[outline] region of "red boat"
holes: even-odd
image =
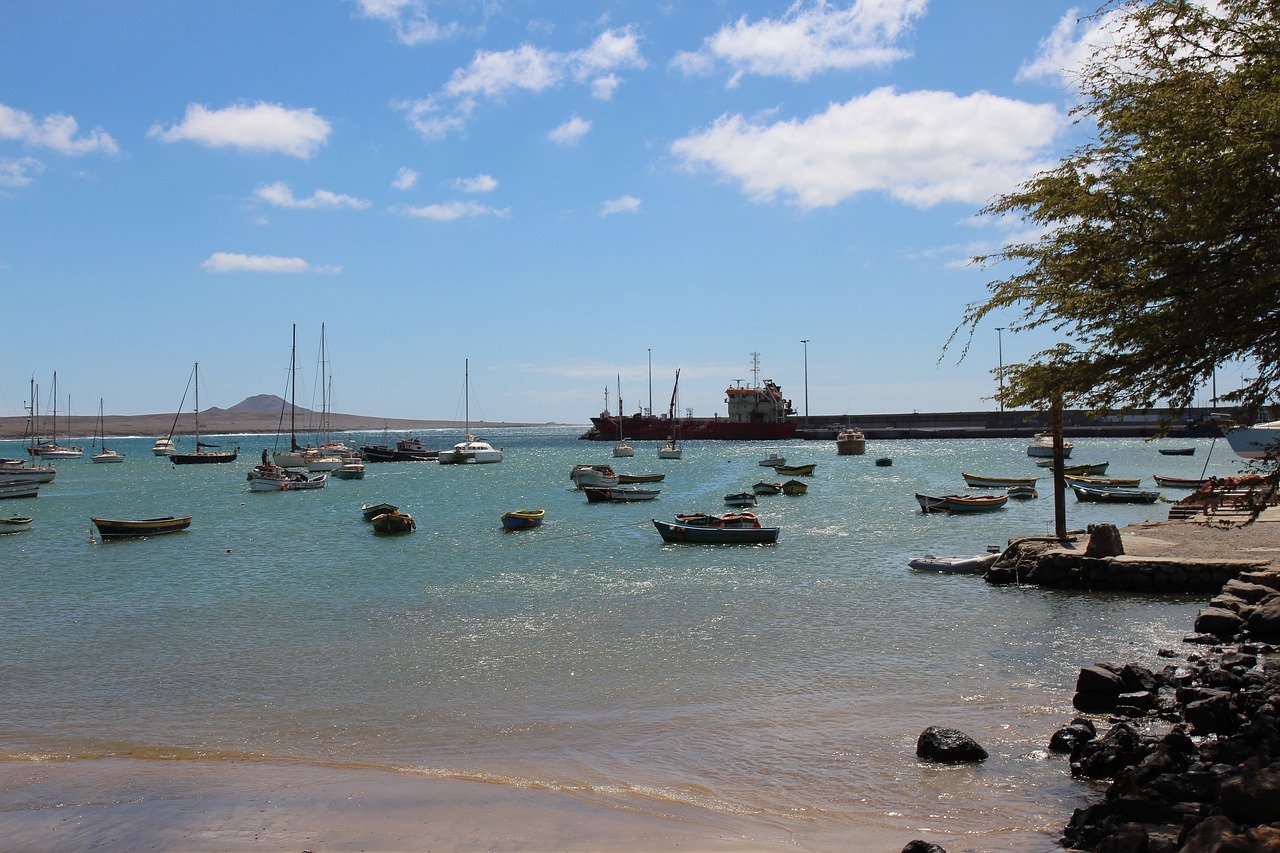
[[[728,417],[676,418],[637,414],[623,418],[619,428],[619,415],[610,413],[607,408],[591,420],[593,428],[582,437],[593,440],[616,441],[619,435],[625,435],[628,440],[651,440],[666,441],[677,432],[681,440],[739,440],[778,441],[794,438],[797,427],[791,402],[782,397],[781,388],[771,380],[765,380],[763,386],[747,387],[738,385],[727,388]]]

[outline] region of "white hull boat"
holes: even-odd
[[[1226,433],[1226,438],[1233,451],[1240,457],[1251,459],[1264,459],[1270,454],[1274,456],[1280,452],[1280,420],[1255,424],[1251,427],[1243,427],[1230,430]]]

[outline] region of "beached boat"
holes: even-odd
[[[1090,487],[1135,487],[1141,484],[1141,478],[1095,477],[1091,476],[1065,475],[1063,480],[1068,484],[1078,484]]]
[[[657,489],[644,489],[633,487],[628,488],[610,487],[584,487],[583,490],[586,494],[589,503],[613,502],[635,502],[655,500],[661,491]]]
[[[860,430],[852,427],[848,427],[838,432],[836,439],[837,455],[861,455],[865,453],[866,445],[866,435]]]
[[[1240,457],[1254,459],[1263,459],[1280,453],[1280,421],[1260,422],[1250,427],[1238,427],[1227,431],[1225,436],[1232,450]]]
[[[1186,447],[1184,448],[1158,448],[1158,453],[1162,455],[1171,456],[1191,456],[1195,454],[1196,447]]]
[[[733,526],[717,527],[662,521],[654,518],[653,523],[660,534],[664,542],[686,544],[771,544],[777,541],[780,529],[776,527],[739,527]]]
[[[765,467],[775,467],[786,464],[786,458],[777,453],[770,453],[764,458],[758,461],[758,465]]]
[[[371,523],[375,532],[382,534],[390,534],[409,533],[416,529],[416,523],[410,514],[393,511],[378,515],[371,519]]]
[[[0,499],[9,499],[38,497],[40,482],[33,480],[14,482],[0,482]]]
[[[968,486],[978,488],[993,488],[1006,489],[1011,486],[1026,485],[1035,487],[1038,477],[993,477],[983,476],[962,472],[962,476]]]
[[[632,485],[636,484],[660,482],[665,479],[665,474],[648,472],[636,474],[619,473],[617,475],[619,485]]]
[[[1169,488],[1188,489],[1200,489],[1208,483],[1208,479],[1182,478],[1170,477],[1159,475],[1152,475],[1158,486]]]
[[[138,520],[120,520],[91,518],[92,523],[96,526],[103,540],[139,537],[150,537],[187,530],[192,521],[192,516],[164,516]]]
[[[376,516],[388,513],[393,513],[398,511],[398,507],[390,503],[382,502],[382,503],[362,505],[361,510],[363,518],[367,522],[371,522]]]
[[[442,464],[485,464],[502,462],[504,457],[503,449],[494,448],[490,443],[471,434],[469,418],[469,359],[464,364],[464,419],[465,429],[464,440],[455,444],[451,449],[440,451],[437,456],[437,463]]]
[[[794,438],[798,426],[790,400],[783,399],[781,387],[771,380],[760,383],[759,357],[753,353],[753,380],[750,388],[738,383],[726,389],[728,417],[682,418],[679,423],[681,441],[686,443],[691,440],[747,440],[779,442]],[[599,415],[591,418],[592,427],[583,437],[591,440],[614,441],[622,434],[632,440],[666,440],[671,434],[672,424],[669,419],[660,415],[638,414],[623,418],[612,413],[607,404]]]
[[[366,471],[365,465],[361,462],[355,461],[348,461],[338,468],[333,470],[331,474],[338,479],[351,480],[360,479],[364,478]]]
[[[778,465],[774,466],[775,470],[779,475],[788,476],[807,476],[812,475],[816,467],[816,463],[808,463],[799,465]]]
[[[1054,439],[1052,433],[1038,433],[1033,442],[1027,447],[1027,455],[1033,457],[1052,457],[1054,453]],[[1071,442],[1064,439],[1062,444],[1064,460],[1070,456],[1074,446]]]
[[[25,517],[16,516],[7,518],[0,518],[0,534],[7,534],[16,533],[28,530],[33,526],[34,519],[30,517]]]
[[[975,574],[982,573],[992,566],[999,557],[999,552],[989,553],[964,557],[958,556],[942,556],[927,554],[922,557],[913,559],[907,563],[909,567],[917,570],[961,574]]]
[[[795,496],[806,494],[809,485],[801,481],[793,479],[783,483],[781,488],[784,495]]]
[[[754,484],[752,488],[753,492],[757,495],[775,495],[781,492],[783,483],[779,482],[766,482],[762,481]]]
[[[682,524],[709,527],[761,527],[758,516],[751,512],[728,512],[720,514],[692,513],[677,513],[675,517],[677,521]]]
[[[194,403],[194,435],[195,449],[189,453],[175,452],[169,456],[174,465],[233,463],[238,456],[239,446],[231,451],[205,449],[219,447],[220,445],[202,442],[200,438],[199,423],[199,375],[197,362],[193,367]],[[168,438],[172,440],[173,432],[177,427],[178,416],[175,415],[174,425]]]
[[[756,505],[757,498],[754,492],[738,492],[740,493],[725,494],[724,501],[726,505],[742,507]]]
[[[547,512],[543,509],[534,509],[532,510],[515,510],[504,513],[501,517],[502,526],[506,530],[519,530],[539,527],[542,523]]]
[[[611,487],[621,484],[619,476],[609,465],[591,465],[581,464],[572,466],[569,476],[570,480],[580,489],[590,486]]]
[[[1070,485],[1078,501],[1083,502],[1110,503],[1153,503],[1160,499],[1159,491],[1116,487],[1102,487],[1088,486],[1072,482]]]

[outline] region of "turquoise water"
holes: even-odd
[[[1101,659],[1148,661],[1188,633],[1201,598],[1120,596],[990,587],[979,578],[915,573],[905,563],[924,552],[974,554],[1011,537],[1052,533],[1051,492],[991,514],[920,514],[913,493],[965,492],[960,471],[995,476],[1045,475],[1025,454],[1026,440],[872,441],[864,457],[837,457],[832,442],[688,444],[683,460],[658,460],[654,444],[641,444],[632,460],[611,460],[609,444],[577,441],[577,427],[484,432],[507,456],[499,465],[369,464],[367,477],[308,492],[250,494],[245,474],[273,439],[243,435],[237,464],[177,467],[150,454],[151,437],[110,442],[129,459],[117,466],[65,460],[37,499],[4,501],[0,514],[35,516],[34,530],[0,538],[5,594],[0,597],[0,757],[230,759],[351,765],[537,787],[634,810],[693,805],[821,847],[865,826],[955,833],[981,849],[1050,849],[1070,812],[1092,794],[1043,750],[1053,729],[1071,719],[1070,694],[1079,666]],[[792,462],[818,462],[805,497],[762,497],[757,513],[783,530],[777,546],[664,546],[649,520],[682,511],[722,511],[722,498],[772,474],[756,461],[776,448]],[[1155,442],[1079,440],[1072,462],[1110,461],[1112,476],[1200,476],[1211,441],[1198,439],[1195,457],[1159,457]],[[658,501],[639,504],[589,504],[567,479],[570,465],[587,462],[668,474]],[[993,754],[978,768],[936,768],[914,760],[915,738],[933,723],[965,729]],[[146,540],[98,543],[89,517],[136,518],[192,514],[188,532]],[[1068,527],[1164,519],[1168,505],[1097,507],[1068,500]],[[386,500],[415,515],[418,532],[391,538],[373,535],[358,507]],[[548,520],[537,530],[504,533],[498,517],[517,508],[546,508]],[[1241,462],[1217,445],[1208,473],[1232,474]],[[418,433],[438,447],[459,440],[454,432]],[[16,442],[0,442],[0,456],[21,455]],[[22,808],[0,790],[0,810]]]

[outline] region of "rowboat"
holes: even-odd
[[[1139,485],[1142,478],[1116,478],[1081,476],[1064,476],[1064,480],[1069,484],[1076,483],[1086,486],[1095,487],[1135,487]]]
[[[1006,489],[1011,486],[1024,485],[1034,486],[1037,481],[1038,477],[1022,478],[1015,477],[1011,478],[988,477],[966,473],[961,474],[968,486],[980,488],[995,488]]]
[[[1009,498],[1009,494],[965,495],[954,495],[931,496],[916,492],[916,499],[924,513],[945,511],[955,513],[978,512],[998,509],[1005,506]]]
[[[517,510],[504,513],[500,519],[505,530],[518,530],[539,527],[544,519],[546,511],[542,508],[532,510]]]
[[[659,495],[660,490],[655,489],[597,487],[586,487],[582,490],[586,493],[588,502],[592,503],[605,502],[635,502],[653,500]]]
[[[132,537],[149,537],[186,530],[192,522],[192,516],[179,517],[171,516],[158,517],[138,520],[116,520],[93,518],[91,520],[104,540]]]
[[[776,543],[780,530],[776,527],[712,527],[663,521],[654,519],[653,523],[665,542],[684,544],[769,544]]]
[[[370,504],[362,505],[361,509],[364,520],[370,522],[377,516],[386,513],[393,513],[399,510],[395,504],[385,503]]]
[[[666,474],[662,473],[645,472],[647,473],[634,474],[618,473],[618,484],[623,485],[660,482],[664,480]]]
[[[805,476],[812,475],[816,467],[816,463],[809,463],[800,465],[775,465],[774,467],[778,474],[788,476]]]
[[[1102,462],[1104,463],[1088,464],[1065,465],[1063,469],[1064,474],[1073,475],[1101,475],[1105,474],[1110,462]],[[1053,459],[1041,459],[1036,462],[1037,467],[1051,468],[1053,464]]]
[[[416,523],[410,514],[394,511],[375,516],[371,522],[375,532],[385,534],[411,533],[416,527]]]
[[[739,493],[728,494],[724,496],[724,501],[726,505],[742,507],[747,506],[754,506],[757,502],[757,498],[754,492],[741,492]]]
[[[1084,502],[1113,503],[1153,503],[1160,499],[1159,491],[1112,487],[1095,487],[1071,483],[1071,487],[1079,501]]]
[[[1204,486],[1208,481],[1207,479],[1189,479],[1170,477],[1159,475],[1153,475],[1153,478],[1159,486],[1168,488],[1191,489],[1198,489]]]
[[[24,481],[0,483],[0,499],[13,498],[18,498],[37,497],[40,484],[38,481]]]
[[[758,461],[758,465],[765,467],[776,467],[780,465],[785,465],[786,458],[777,453],[770,453],[765,458]]]
[[[701,513],[694,513],[676,514],[675,518],[679,523],[693,526],[712,527],[752,527],[757,528],[761,526],[757,514],[750,512],[729,512],[717,515]]]
[[[945,511],[946,507],[946,501],[945,496],[932,496],[917,492],[914,496],[920,507],[922,512],[938,512]]]
[[[754,484],[752,488],[754,494],[759,495],[775,495],[782,491],[782,483],[774,483],[761,481]]]
[[[29,517],[12,517],[8,518],[0,518],[0,534],[6,534],[15,533],[27,530],[31,528],[33,524],[33,519]]]
[[[802,495],[806,493],[808,488],[807,484],[798,480],[793,479],[783,483],[781,488],[784,495],[793,496]]]
[[[593,465],[581,464],[572,466],[569,478],[579,489],[591,486],[614,486],[619,484],[620,477],[609,465]]]
[[[1006,492],[1010,498],[1023,499],[1033,499],[1038,498],[1038,493],[1034,486],[1022,485],[1007,487]]]
[[[952,556],[942,556],[927,554],[922,557],[913,559],[907,564],[913,569],[947,573],[973,574],[985,572],[999,557],[999,552],[975,555],[966,557]]]
[[[1158,453],[1162,455],[1173,456],[1190,456],[1195,454],[1195,447],[1187,447],[1185,448],[1158,448]]]

